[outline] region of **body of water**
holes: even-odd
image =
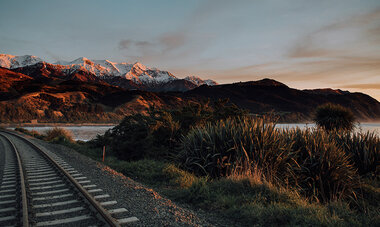
[[[96,138],[97,135],[103,135],[106,131],[115,126],[58,126],[59,128],[63,128],[71,132],[73,136],[74,140],[78,140],[87,141]],[[55,127],[49,126],[37,126],[35,127],[21,127],[30,130],[34,130],[42,134],[46,131],[51,129]],[[15,128],[8,128],[13,130]]]
[[[106,131],[115,126],[59,126],[60,128],[64,128],[72,133],[75,140],[79,140],[86,141],[96,138],[97,135],[103,135]],[[380,123],[361,123],[356,126],[355,131],[361,131],[365,132],[367,131],[374,132],[380,135]],[[276,127],[279,128],[294,128],[298,127],[302,129],[315,127],[315,124],[309,123],[311,124],[299,123],[292,124],[277,124]],[[42,134],[46,131],[53,128],[52,126],[38,126],[34,127],[22,127],[28,130],[35,130]],[[14,129],[13,127],[8,129]]]
[[[357,131],[368,132],[366,131],[373,132],[374,132],[380,135],[380,123],[359,123],[361,124],[357,124],[354,130]],[[279,128],[295,128],[297,127],[302,129],[311,128],[315,127],[315,124],[311,123],[307,124],[303,123],[295,123],[293,124],[277,124],[276,127]]]

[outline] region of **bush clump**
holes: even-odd
[[[317,107],[314,118],[316,125],[328,131],[337,130],[345,130],[350,131],[353,129],[354,125],[355,118],[352,112],[348,109],[342,106],[335,104],[328,103]]]
[[[332,135],[333,139],[336,141],[338,146],[342,148],[351,158],[360,175],[367,176],[378,177],[380,172],[380,138],[373,132],[364,132],[366,133],[358,132],[353,133],[336,133]]]
[[[358,178],[357,172],[348,155],[335,142],[330,140],[330,134],[318,129],[314,130],[282,130],[276,129],[274,124],[266,122],[262,119],[247,118],[230,119],[219,121],[213,124],[208,124],[192,129],[183,139],[183,149],[180,156],[184,168],[198,175],[217,178],[238,173],[259,172],[264,178],[272,183],[299,189],[301,193],[314,200],[325,202],[342,199],[350,196],[354,196]]]
[[[35,137],[39,139],[43,139],[44,137],[44,136],[40,134],[40,133],[35,130],[28,130],[24,128],[16,128],[13,130],[18,131],[25,134]]]
[[[215,124],[210,123],[193,129],[182,139],[182,151],[180,154],[180,159],[186,169],[191,171],[199,175],[215,177],[227,176],[233,173],[239,173],[250,172],[257,168],[268,178],[281,177],[279,173],[286,174],[288,171],[288,164],[291,159],[291,145],[285,138],[280,136],[273,123],[268,122],[264,119],[256,119],[249,117],[243,117],[217,121]]]
[[[53,142],[61,143],[61,142],[65,143],[66,142],[73,142],[73,136],[71,132],[63,128],[55,127],[51,129],[50,129],[45,132],[45,140]]]
[[[165,110],[150,110],[147,116],[137,114],[125,117],[123,121],[117,126],[107,131],[103,136],[99,136],[92,142],[94,146],[101,147],[105,145],[111,148],[115,156],[123,160],[135,160],[151,158],[162,160],[172,160],[176,158],[182,135],[187,134],[190,129],[196,126],[233,116],[242,116],[247,113],[234,105],[228,103],[228,100],[219,100],[212,104],[208,103],[189,103],[177,109]]]
[[[294,129],[282,131],[284,137],[288,135],[293,143],[292,149],[295,153],[294,160],[296,164],[292,170],[293,175],[291,185],[299,188],[302,194],[321,202],[326,202],[340,200],[351,196],[355,197],[355,189],[359,188],[357,171],[352,162],[344,150],[337,145],[335,141],[331,141],[329,134],[321,130],[309,130]]]

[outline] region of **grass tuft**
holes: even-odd
[[[63,128],[53,127],[55,128],[50,129],[45,132],[45,140],[57,143],[64,142],[73,142],[73,136],[71,132]]]

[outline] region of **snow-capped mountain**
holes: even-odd
[[[89,75],[91,74],[110,83],[110,84],[123,87],[124,83],[129,85],[124,88],[130,89],[131,82],[125,83],[119,79],[120,77],[133,82],[139,88],[144,87],[148,90],[160,91],[160,86],[165,86],[164,91],[172,90],[168,87],[172,86],[176,88],[181,87],[181,92],[186,88],[190,89],[205,84],[212,86],[218,84],[214,81],[210,80],[202,80],[201,78],[193,76],[180,79],[169,72],[160,70],[153,68],[149,68],[138,62],[134,63],[118,63],[107,60],[90,60],[84,57],[82,57],[71,61],[59,61],[51,64],[49,63],[50,68],[61,71],[64,75],[72,75],[78,72],[84,73]],[[12,69],[30,66],[44,61],[37,57],[28,55],[22,56],[17,56],[2,54],[0,54],[0,66],[7,68]],[[194,86],[189,84],[190,81]]]
[[[33,65],[39,62],[42,62],[43,60],[35,56],[30,55],[18,56],[4,54],[0,54],[0,66],[6,68],[12,69],[15,68],[22,67],[30,65]]]
[[[214,81],[209,79],[205,80],[203,80],[199,77],[195,76],[188,76],[183,79],[191,82],[198,86],[204,85],[205,84],[211,86],[217,85],[219,84]]]
[[[138,84],[149,84],[153,83],[157,84],[164,83],[177,79],[175,76],[168,72],[155,69],[151,69],[138,62],[132,64],[128,63],[118,63],[112,62],[108,60],[90,60],[86,58],[82,57],[70,62],[66,62],[62,61],[55,63],[61,65],[65,66],[69,66],[70,71],[71,69],[79,70],[86,70],[101,78],[107,76],[116,76],[123,77],[134,82]]]

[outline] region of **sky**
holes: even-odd
[[[212,79],[221,84],[270,78],[280,81],[291,87],[302,89],[319,88],[332,88],[366,93],[380,101],[380,0],[374,0],[230,0],[151,0],[127,1],[67,0],[63,1],[49,0],[0,0],[0,53],[16,55],[35,55],[49,62],[61,60],[71,61],[79,57],[86,57],[90,59],[106,59],[117,62],[134,62],[138,61],[147,66],[169,71],[180,78],[193,75],[206,79]]]

